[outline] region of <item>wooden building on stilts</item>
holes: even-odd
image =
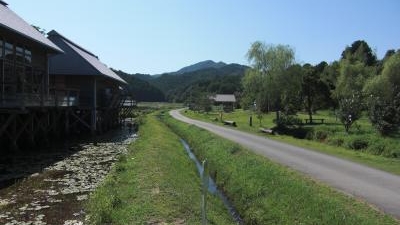
[[[88,132],[93,134],[107,130],[121,123],[121,119],[132,111],[134,105],[132,100],[128,101],[123,89],[125,82],[100,62],[96,56],[63,37],[54,31],[48,34],[56,44],[51,41],[8,8],[6,3],[0,0],[0,154],[16,149],[27,148],[34,146],[48,143],[50,139],[62,137],[66,134]]]
[[[61,93],[57,96],[63,96],[62,93],[67,94],[62,98],[56,100],[66,105],[70,106],[65,112],[65,132],[76,132],[89,131],[93,134],[103,132],[121,124],[121,113],[129,113],[133,108],[133,103],[123,88],[127,83],[104,64],[100,62],[97,56],[66,38],[57,32],[53,30],[48,33],[48,38],[60,48],[64,51],[64,53],[50,57],[49,64],[50,72],[50,82],[53,86],[56,92]],[[68,99],[64,98],[68,95]]]
[[[0,1],[0,147],[0,153],[7,150],[16,148],[23,143],[31,145],[39,141],[44,142],[48,141],[48,134],[50,131],[48,124],[50,119],[47,109],[54,106],[49,86],[48,59],[49,55],[62,53],[62,50],[49,40],[43,35],[8,8],[4,1]]]

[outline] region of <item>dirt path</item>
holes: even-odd
[[[368,167],[352,162],[306,149],[275,141],[255,135],[199,121],[190,119],[181,115],[178,109],[170,112],[173,117],[184,122],[189,123],[210,131],[220,136],[238,143],[252,150],[257,153],[289,167],[302,172],[312,177],[353,196],[359,197],[376,206],[385,212],[393,215],[400,219],[400,176],[395,175]]]
[[[2,158],[0,161],[0,183],[2,187],[0,189],[0,224],[29,224],[33,225],[52,224],[69,225],[83,224],[89,219],[84,210],[84,204],[90,194],[101,182],[108,173],[113,164],[119,155],[126,152],[128,143],[132,142],[137,136],[123,131],[116,136],[104,138],[106,141],[99,142],[96,146],[92,144],[77,144],[67,149],[52,149],[51,152],[20,155],[9,158]]]

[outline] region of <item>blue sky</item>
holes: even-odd
[[[39,0],[35,1],[17,0],[5,0],[10,8],[29,23],[39,26],[49,31],[54,29],[71,40],[99,56],[100,60],[109,66],[130,73],[142,73],[155,74],[174,71],[191,64],[208,59],[230,63],[248,64],[245,55],[252,42],[259,40],[269,44],[286,44],[295,48],[297,62],[316,64],[322,61],[331,62],[338,59],[346,46],[359,39],[365,40],[381,59],[387,49],[400,49],[400,1],[396,0],[244,0],[124,0],[113,1],[99,0],[94,1],[84,0]]]

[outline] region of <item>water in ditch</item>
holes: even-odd
[[[237,211],[233,205],[229,200],[224,194],[224,193],[219,190],[214,180],[209,176],[208,187],[208,192],[214,195],[217,195],[223,202],[225,206],[234,220],[240,225],[244,224],[242,219]],[[181,141],[190,159],[192,159],[195,163],[200,177],[202,177],[204,169],[202,165],[191,150],[190,147],[187,142],[182,139],[181,140]]]

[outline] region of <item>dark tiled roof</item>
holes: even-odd
[[[20,17],[7,7],[5,2],[0,0],[0,26],[1,26],[11,31],[19,34],[50,49],[55,52],[63,52],[56,45],[49,40],[42,34],[26,22]]]
[[[76,75],[80,75],[105,76],[120,82],[126,84],[126,82],[100,61],[97,56],[64,37],[64,36],[53,30],[48,33],[49,39],[59,46],[66,54],[62,54],[50,57],[50,74]]]

